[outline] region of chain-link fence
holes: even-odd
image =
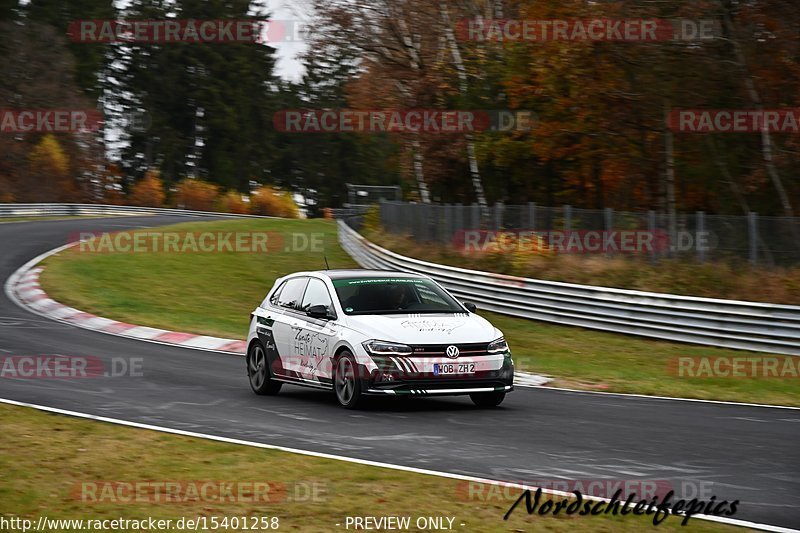
[[[800,218],[760,216],[754,213],[744,216],[710,215],[701,212],[677,214],[672,222],[667,214],[653,211],[623,212],[608,208],[600,210],[574,208],[567,205],[560,207],[545,207],[530,203],[523,205],[496,204],[483,212],[478,205],[453,205],[422,204],[385,201],[381,204],[381,222],[386,231],[410,236],[420,243],[437,243],[476,249],[492,246],[538,246],[556,253],[592,253],[646,257],[654,261],[666,257],[706,261],[745,261],[755,265],[792,265],[800,263]]]

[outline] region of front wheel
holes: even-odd
[[[362,385],[358,375],[357,368],[354,358],[349,352],[343,352],[337,360],[334,378],[334,388],[337,400],[344,407],[348,409],[356,409],[361,403],[363,398],[362,391]]]
[[[483,393],[474,393],[470,394],[470,397],[476,406],[484,408],[495,407],[502,403],[506,394],[505,392],[487,392]]]
[[[254,342],[248,351],[247,360],[247,372],[251,388],[257,395],[275,395],[281,390],[282,383],[272,379],[268,361],[263,347],[260,342]]]

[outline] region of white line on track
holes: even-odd
[[[153,431],[232,444],[279,451],[388,469],[445,478],[535,491],[538,487],[531,486],[451,473],[337,455],[237,439],[228,437],[194,432],[123,420],[45,406],[1,398],[0,403],[21,407],[25,407],[56,414],[114,424],[128,427]],[[705,515],[694,515],[692,519],[699,519],[731,525],[779,533],[800,533],[800,530],[728,518]],[[542,489],[543,493],[564,497],[572,497],[572,493],[548,489]],[[604,498],[584,495],[587,500],[609,502],[609,498]]]
[[[525,387],[538,389],[572,393],[601,395],[602,396],[612,396],[625,397],[656,400],[677,401],[716,404],[738,406],[768,408],[792,410],[800,410],[800,407],[775,405],[771,404],[759,404],[728,401],[699,399],[659,396],[647,395],[628,393],[620,393],[584,390],[544,386],[535,386],[515,383],[514,387]]]

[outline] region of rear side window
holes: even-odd
[[[278,306],[294,309],[299,308],[306,286],[308,282],[308,278],[303,277],[301,278],[294,278],[287,281],[281,289],[278,298]]]
[[[287,282],[283,282],[273,293],[269,299],[269,303],[274,306],[278,306],[278,299],[280,294],[282,290],[285,286]],[[266,307],[267,299],[265,299],[261,306],[262,308]]]

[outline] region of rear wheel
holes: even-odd
[[[361,403],[363,398],[362,389],[362,384],[359,378],[355,361],[351,353],[344,351],[337,360],[334,378],[334,389],[338,402],[344,407],[348,409],[356,409]]]
[[[273,380],[271,374],[265,351],[260,342],[254,342],[248,351],[247,360],[247,369],[249,381],[252,389],[257,395],[276,395],[280,390],[283,383]]]
[[[474,393],[470,394],[470,397],[476,406],[484,408],[495,407],[502,403],[506,394],[505,392],[485,392],[483,393]]]

